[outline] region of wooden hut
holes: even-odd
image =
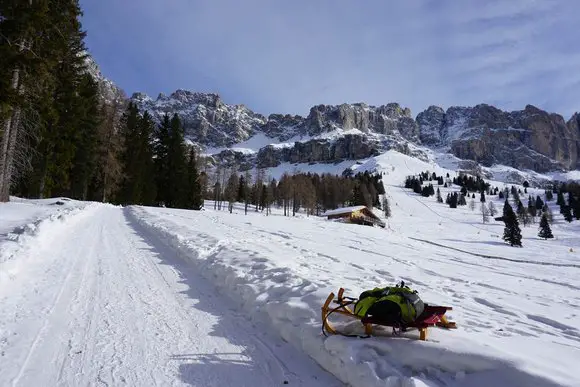
[[[361,206],[346,207],[328,211],[321,215],[326,217],[330,220],[341,219],[347,222],[352,223],[372,226],[377,225],[384,228],[386,225],[380,218],[376,216],[372,210],[365,206],[359,205]]]

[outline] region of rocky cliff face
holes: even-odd
[[[345,104],[337,106],[320,105],[313,107],[307,117],[292,115],[273,114],[266,118],[240,105],[227,105],[215,94],[194,93],[182,90],[178,90],[169,96],[161,94],[155,101],[143,93],[134,93],[131,99],[142,110],[147,110],[159,121],[166,113],[171,115],[177,113],[183,121],[186,137],[191,141],[206,147],[218,148],[223,147],[232,148],[219,151],[213,156],[220,161],[242,165],[248,165],[253,162],[262,167],[273,167],[283,162],[298,163],[321,162],[333,162],[349,159],[360,159],[379,154],[381,150],[385,150],[398,139],[402,141],[419,141],[419,129],[409,109],[402,108],[395,103],[377,107],[360,104]],[[273,145],[255,149],[255,153],[239,152],[236,156],[235,145],[245,141],[257,134],[263,134],[270,138],[272,144],[298,139],[283,146]]]
[[[473,160],[488,166],[494,163],[508,165],[519,169],[530,169],[541,172],[557,169],[575,169],[580,167],[579,161],[580,137],[577,114],[567,124],[561,115],[549,113],[528,104],[523,111],[505,112],[489,105],[483,104],[474,107],[451,107],[446,112],[436,107],[431,107],[418,115],[417,120],[421,133],[421,139],[424,144],[437,147],[446,147],[459,158]]]
[[[340,128],[344,130],[357,129],[364,133],[372,133],[390,135],[400,134],[404,138],[411,141],[417,141],[419,137],[419,132],[418,127],[408,108],[402,108],[396,103],[391,103],[383,106],[375,107],[360,103],[356,104],[344,104],[337,106],[319,105],[311,108],[310,113],[305,123],[306,134],[313,136]]]
[[[197,93],[182,90],[178,90],[169,96],[161,94],[154,100],[142,93],[134,93],[131,99],[142,110],[148,110],[159,122],[166,113],[170,115],[177,113],[183,122],[186,137],[195,142],[210,146],[229,146],[246,140],[257,132],[266,122],[266,118],[253,112],[242,105],[225,105],[217,94]]]
[[[370,140],[366,136],[348,134],[338,138],[334,141],[324,139],[301,142],[296,142],[292,147],[278,147],[274,145],[265,146],[259,150],[256,160],[258,167],[274,167],[284,162],[297,163],[334,162],[342,160],[348,160],[363,159],[380,154],[379,148],[378,144]]]
[[[118,104],[122,107],[126,103],[127,97],[122,89],[117,86],[110,80],[104,77],[95,61],[91,56],[87,56],[85,63],[86,64],[88,73],[91,74],[98,85],[100,98],[106,104]]]
[[[242,165],[256,164],[263,167],[276,166],[283,162],[297,163],[334,162],[346,159],[360,159],[370,157],[388,149],[404,149],[406,143],[414,143],[450,152],[462,159],[475,161],[484,165],[502,164],[521,169],[531,169],[541,172],[558,169],[580,169],[580,115],[576,114],[566,123],[561,115],[548,113],[530,105],[520,111],[506,112],[484,103],[473,107],[451,107],[446,110],[433,105],[413,118],[410,110],[395,103],[379,106],[369,106],[363,103],[313,106],[306,117],[294,115],[272,114],[267,118],[248,109],[242,105],[226,105],[218,95],[178,90],[169,96],[162,94],[155,100],[142,93],[133,94],[132,99],[142,110],[147,110],[159,120],[165,114],[178,113],[184,123],[187,138],[205,147],[223,147],[213,153],[217,159]],[[236,145],[257,134],[266,135],[271,141],[254,150],[236,151]]]

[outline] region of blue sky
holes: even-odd
[[[179,88],[220,94],[225,103],[242,104],[261,114],[284,113],[306,115],[312,105],[364,102],[374,106],[396,101],[411,109],[414,115],[431,105],[446,107],[454,105],[469,106],[485,102],[506,110],[519,110],[530,104],[563,115],[566,119],[580,108],[580,31],[577,17],[580,13],[580,1],[574,0],[357,0],[204,0],[80,0],[84,12],[83,27],[87,32],[87,46],[106,76],[123,88],[129,95],[136,91],[146,92],[155,98],[161,91],[167,94]]]

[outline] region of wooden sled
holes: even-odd
[[[393,327],[393,334],[398,334],[397,328],[401,333],[416,328],[419,332],[419,339],[424,341],[427,340],[427,329],[430,327],[437,327],[447,329],[456,329],[456,323],[447,320],[444,314],[452,307],[440,306],[436,306],[425,304],[423,313],[412,323],[400,326],[378,320],[371,317],[366,317],[362,318],[356,315],[349,306],[356,304],[357,298],[344,297],[344,288],[340,288],[336,300],[334,299],[335,294],[331,292],[322,307],[322,330],[325,335],[330,334],[339,334],[347,336],[362,337],[358,335],[350,335],[342,333],[336,330],[329,321],[328,318],[331,314],[335,313],[360,320],[364,327],[364,330],[367,337],[373,335],[373,325]],[[331,303],[339,305],[331,308]]]

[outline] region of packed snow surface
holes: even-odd
[[[34,249],[13,258],[26,261],[27,265],[18,274],[0,282],[0,386],[118,386],[275,386],[287,383],[298,386],[341,385],[337,380],[266,327],[251,323],[233,301],[217,294],[215,286],[208,280],[202,278],[196,268],[180,258],[157,237],[141,227],[126,209],[103,205],[85,210],[87,216],[71,214],[66,221],[54,224],[52,237],[36,244]],[[0,209],[13,212],[16,203],[11,203]]]
[[[538,224],[522,227],[523,248],[511,248],[502,241],[503,222],[482,223],[478,198],[475,211],[466,206],[451,210],[431,197],[424,198],[401,187],[405,176],[427,170],[454,176],[455,171],[393,152],[354,165],[354,171],[380,171],[383,177],[392,212],[385,229],[333,222],[313,216],[284,217],[277,208],[269,215],[236,205],[232,213],[216,210],[210,201],[202,211],[139,207],[118,207],[80,203],[18,244],[24,247],[11,250],[9,262],[21,262],[19,270],[0,279],[0,385],[119,385],[274,386],[284,384],[304,386],[468,386],[579,386],[580,382],[576,369],[580,361],[580,222],[565,223],[552,201],[554,241],[537,238]],[[321,335],[319,309],[329,293],[345,286],[347,295],[357,297],[364,289],[395,284],[404,279],[426,302],[454,307],[447,315],[459,325],[457,330],[430,329],[428,342],[419,341],[415,330],[394,338],[388,329],[379,337],[363,339]],[[17,226],[20,206],[21,224],[27,224],[35,217],[52,216],[52,209],[29,210],[30,202],[1,205],[0,228],[5,233]],[[342,322],[343,329],[361,334],[360,324]],[[7,238],[0,240],[0,257],[14,241]],[[489,198],[500,212],[504,202],[494,197]],[[442,196],[458,188],[440,188]],[[528,189],[533,196],[544,191]]]

